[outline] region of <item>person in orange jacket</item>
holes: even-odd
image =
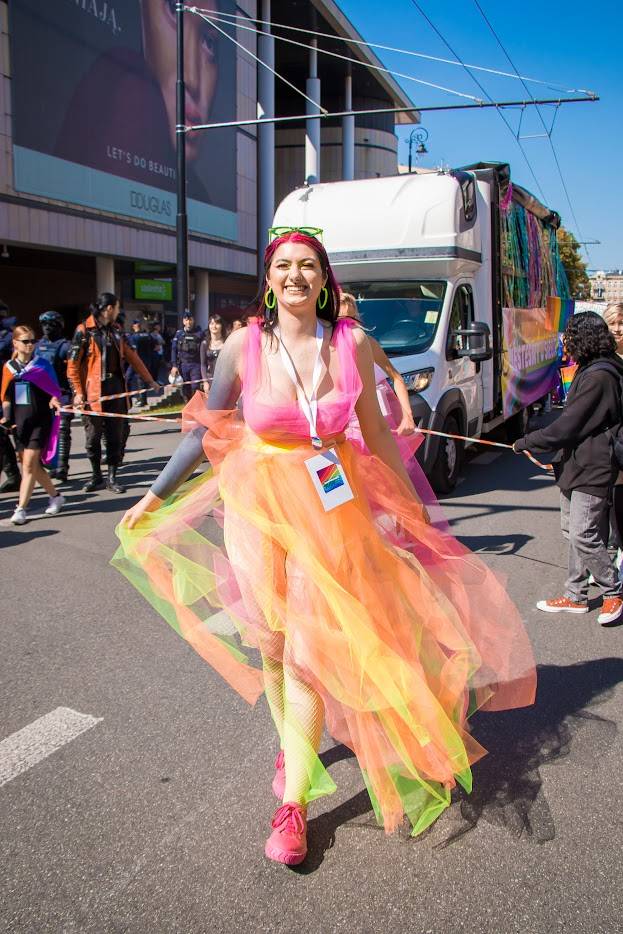
[[[123,333],[115,324],[120,308],[118,298],[110,292],[102,292],[91,307],[91,315],[75,331],[67,366],[67,374],[74,393],[74,406],[95,413],[84,415],[87,455],[91,464],[92,475],[83,488],[87,493],[105,487],[116,493],[123,493],[126,489],[117,481],[117,471],[122,461],[127,432],[124,419],[97,416],[98,412],[125,415],[128,410],[128,397],[100,402],[101,397],[126,392],[124,365],[130,365],[148,386],[156,390],[160,389],[136,353],[127,343]],[[105,439],[108,475],[105,483],[101,469],[101,436]]]

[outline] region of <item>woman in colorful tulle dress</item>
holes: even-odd
[[[451,536],[432,525],[412,485],[387,422],[379,410],[370,345],[362,329],[348,319],[337,320],[339,293],[325,250],[318,239],[293,230],[270,242],[265,254],[265,294],[256,319],[230,337],[220,355],[208,404],[198,392],[183,413],[187,435],[150,491],[125,516],[118,530],[121,545],[113,561],[178,632],[250,703],[265,691],[281,745],[272,788],[280,800],[265,849],[266,857],[290,865],[303,862],[307,851],[307,808],[313,800],[336,789],[318,756],[323,723],[333,738],[354,750],[377,818],[389,833],[407,816],[415,836],[447,808],[456,782],[471,790],[471,765],[486,752],[469,733],[468,716],[478,707],[495,710],[531,704],[535,693],[535,675],[531,647],[515,607],[494,575]],[[368,454],[345,438],[345,429],[355,411]],[[215,517],[224,525],[224,549],[212,543],[202,526]],[[223,614],[213,608],[224,609],[240,635],[240,642],[223,630]],[[260,649],[262,666],[256,668],[242,650],[245,645]],[[182,484],[205,457],[212,469]],[[244,419],[235,407],[242,392]]]

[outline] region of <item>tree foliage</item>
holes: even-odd
[[[569,283],[570,297],[579,300],[586,300],[590,298],[590,284],[586,264],[582,259],[579,243],[571,233],[561,226],[557,233],[558,242],[561,260],[565,268]]]

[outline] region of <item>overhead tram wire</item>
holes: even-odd
[[[484,94],[488,101],[492,102],[492,98],[479,80],[470,70],[433,22],[420,5],[417,0],[411,0],[412,3],[445,45],[463,67],[472,80]],[[517,134],[514,132],[510,123],[502,112],[498,109],[501,118],[509,131],[515,140],[521,152],[538,190],[545,204],[547,200],[545,195],[527,154]]]
[[[212,18],[206,15],[195,8],[184,7],[186,11],[194,13],[214,27],[215,29],[258,63],[269,71],[276,77],[314,106],[319,108],[321,112],[326,114],[326,109],[311,98],[290,81],[261,59],[253,52],[245,47],[245,46],[219,26]]]
[[[346,56],[317,46],[316,51],[320,54],[332,57],[347,62],[362,66],[369,70],[373,70],[388,74],[394,77],[398,77],[447,93],[479,103],[481,98],[462,92],[399,72],[393,71],[383,66],[366,63],[359,59]],[[213,26],[221,33],[250,55],[260,63],[264,64],[261,60],[238,42],[224,30],[217,25],[217,18],[210,14],[206,14],[193,7],[187,7],[186,10],[194,13]],[[271,33],[271,38],[283,42],[309,50],[311,45]],[[236,23],[236,28],[248,30],[262,36],[262,31]],[[268,66],[264,66],[296,90],[299,90],[288,81]],[[220,19],[220,21],[231,25],[228,21]],[[303,92],[298,91],[302,96],[307,97]]]
[[[578,233],[580,237],[585,243],[581,228],[576,215],[558,157],[552,138],[553,126],[548,130],[542,114],[538,106],[536,106],[536,110],[550,145],[552,153],[569,208]],[[478,0],[473,0],[476,6],[481,15],[496,41],[527,93],[532,97],[531,92],[510,56],[503,43],[492,24],[488,18]],[[587,257],[590,261],[590,252],[586,245],[586,251]]]
[[[600,98],[596,95],[592,97],[518,100],[497,102],[497,101],[473,103],[423,106],[379,108],[371,108],[359,110],[348,110],[336,112],[321,113],[314,115],[314,119],[334,118],[348,116],[358,116],[374,114],[383,114],[440,112],[458,110],[473,110],[517,108],[550,104],[561,105],[565,104],[595,102]],[[278,117],[273,116],[184,126],[180,129],[184,132],[275,123],[285,123],[309,119],[309,114],[303,114]]]
[[[269,20],[264,20],[246,15],[229,13],[221,10],[217,15],[212,11],[195,7],[185,6],[186,10],[194,12],[202,12],[220,21],[262,34],[262,30],[248,25],[244,26],[242,24],[255,23],[320,38],[326,38],[352,45],[392,52],[444,64],[480,71],[515,80],[519,78],[527,82],[543,85],[551,90],[567,94],[585,94],[589,100],[595,95],[593,91],[576,88],[566,88],[553,82],[527,76],[523,76],[487,67],[432,55],[415,51],[352,38],[277,22]],[[285,39],[272,33],[274,38]]]

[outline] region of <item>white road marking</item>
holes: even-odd
[[[8,782],[37,764],[84,732],[98,724],[102,719],[78,712],[70,708],[58,707],[0,742],[0,786]]]

